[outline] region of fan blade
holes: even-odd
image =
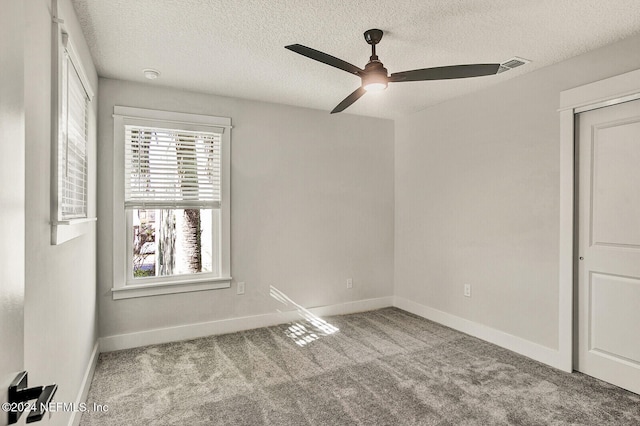
[[[340,59],[317,50],[298,44],[285,46],[285,48],[294,52],[315,60],[337,68],[359,76],[359,75],[365,71],[358,67]]]
[[[389,81],[394,82],[436,80],[466,78],[496,74],[501,64],[470,64],[468,65],[461,65],[427,68],[401,72],[391,74]]]
[[[341,112],[347,108],[356,101],[367,92],[365,89],[361,87],[358,88],[348,96],[330,112],[332,114]]]

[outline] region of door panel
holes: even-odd
[[[590,328],[589,333],[589,350],[608,355],[640,366],[640,346],[636,342],[638,330],[635,326],[620,327],[620,324],[640,324],[640,310],[637,305],[627,302],[640,295],[640,280],[605,274],[591,273],[591,299],[589,317]],[[615,306],[617,310],[611,310]]]
[[[577,118],[578,212],[578,305],[577,370],[640,394],[640,100],[581,113]]]
[[[638,188],[639,183],[640,147],[640,121],[633,119],[596,126],[593,130],[593,181],[592,202],[593,210],[592,241],[596,244],[604,244],[640,247],[640,227],[638,223],[640,216],[640,192]]]

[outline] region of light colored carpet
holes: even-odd
[[[388,308],[370,312],[325,318],[328,324],[306,321],[230,334],[101,354],[88,397],[88,404],[108,404],[107,413],[85,412],[81,425],[440,425],[558,425],[569,424],[592,425],[640,425],[640,396],[578,373],[567,374],[477,339],[397,309]]]

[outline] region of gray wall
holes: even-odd
[[[559,192],[559,93],[563,90],[640,68],[640,35],[625,40],[505,82],[491,88],[441,104],[395,121],[395,295],[499,330],[551,348],[558,348]],[[464,283],[472,284],[472,298],[463,297]]]
[[[57,246],[50,245],[50,184],[51,106],[51,0],[35,0],[25,2],[27,26],[25,41],[25,104],[26,126],[26,230],[25,339],[25,367],[29,372],[29,383],[34,385],[56,383],[60,386],[55,400],[62,402],[75,402],[97,337],[96,310],[96,225],[89,226],[89,233]],[[89,52],[70,1],[60,0],[60,13],[95,91],[98,80]],[[89,139],[90,164],[95,165],[97,102],[94,101],[89,119]],[[96,173],[94,168],[89,175],[90,215],[95,215],[96,209],[95,195]],[[51,419],[52,424],[67,424],[71,412],[57,412]]]
[[[323,111],[193,93],[116,80],[100,79],[99,100],[98,157],[100,161],[98,175],[98,286],[100,336],[108,336],[179,325],[276,312],[279,304],[268,295],[272,285],[305,308],[393,295],[393,121],[342,114],[330,115]],[[113,105],[232,117],[234,127],[231,134],[232,162],[231,266],[234,282],[246,281],[246,295],[238,296],[235,288],[112,301],[112,232],[123,232],[112,229],[113,201],[113,173],[119,173],[113,162]],[[353,289],[346,290],[346,278],[353,278]]]

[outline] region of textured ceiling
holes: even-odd
[[[299,43],[325,52],[364,68],[371,51],[361,34],[369,28],[379,28],[386,32],[376,52],[390,73],[419,68],[468,63],[502,62],[514,56],[530,59],[533,63],[499,75],[462,80],[401,83],[392,84],[383,93],[367,94],[345,112],[357,114],[393,118],[422,109],[450,98],[486,87],[624,38],[640,31],[640,0],[628,0],[302,0],[72,0],[78,15],[100,76],[227,96],[315,108],[329,111],[361,83],[356,76],[314,61],[284,49],[285,45]],[[142,71],[146,67],[161,71],[161,77],[154,81],[145,80]]]

